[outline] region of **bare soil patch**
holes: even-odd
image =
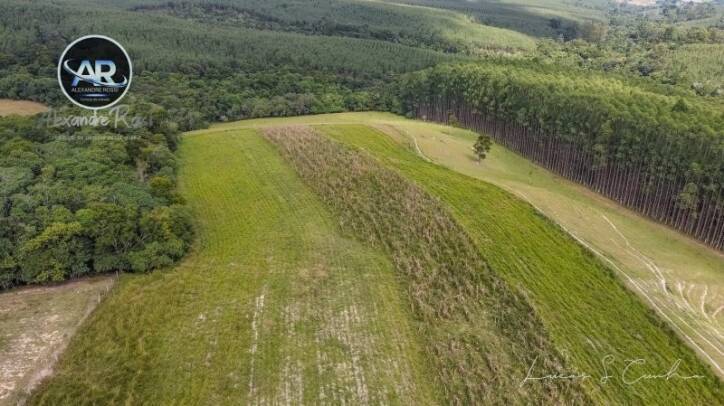
[[[48,110],[47,106],[33,101],[20,100],[0,99],[0,117],[14,115],[29,116],[44,112]]]
[[[114,277],[96,277],[48,287],[34,287],[22,288],[0,294],[0,405],[21,403],[33,386],[52,372],[53,364],[85,317],[92,311],[113,284]]]

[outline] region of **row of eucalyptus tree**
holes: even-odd
[[[724,249],[724,115],[716,101],[669,96],[616,79],[593,75],[536,68],[522,64],[458,64],[441,66],[407,75],[399,81],[398,92],[404,111],[424,119],[442,122],[456,121],[465,127],[492,135],[496,141],[560,175],[583,185],[653,219],[677,229],[717,249]]]

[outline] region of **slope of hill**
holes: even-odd
[[[425,161],[379,132],[363,126],[323,127],[325,133],[343,142],[364,150],[416,182],[424,189],[450,206],[455,217],[472,237],[493,270],[527,296],[540,316],[557,349],[566,356],[565,361],[577,372],[597,371],[607,359],[620,378],[603,387],[594,381],[583,381],[591,396],[598,402],[627,403],[637,401],[653,404],[677,400],[682,403],[710,403],[722,395],[719,380],[676,336],[657,316],[624,287],[616,275],[570,236],[541,216],[530,206],[498,188],[450,171]],[[666,371],[680,359],[688,373],[703,376],[697,380],[680,381],[673,386],[671,381],[649,381],[632,389],[630,383],[631,369],[626,370],[627,360],[642,359],[636,377],[651,371]]]
[[[724,259],[722,254],[669,228],[645,219],[613,202],[582,187],[555,175],[497,144],[482,163],[477,162],[471,150],[477,134],[465,130],[415,121],[379,119],[377,126],[403,145],[428,159],[469,176],[479,178],[505,188],[529,202],[597,253],[622,276],[631,290],[641,296],[644,302],[670,323],[691,347],[721,375],[724,358],[718,350],[724,344],[719,333],[724,325],[724,286],[722,282]]]
[[[578,26],[585,21],[605,21],[608,2],[604,0],[587,1],[565,0],[505,0],[501,1],[491,0],[383,0],[390,3],[411,4],[456,11],[462,13],[473,16],[481,24],[504,28],[538,37],[553,37],[564,36],[572,39],[578,36]]]
[[[445,204],[398,174],[382,166],[372,158],[334,142],[308,127],[282,127],[265,130],[266,134],[303,179],[339,217],[341,229],[361,241],[386,251],[406,285],[414,313],[419,322],[417,329],[425,339],[427,352],[431,354],[447,404],[498,404],[550,402],[585,403],[590,401],[578,381],[552,380],[529,386],[521,384],[529,365],[537,363],[551,374],[566,374],[569,367],[561,354],[557,352],[526,296],[511,288],[479,252],[466,232],[454,219]]]
[[[185,138],[181,147],[181,190],[196,214],[199,236],[195,251],[177,269],[146,275],[121,277],[113,295],[104,301],[61,358],[55,375],[35,396],[32,403],[54,405],[88,403],[196,404],[309,403],[373,403],[438,404],[439,388],[433,384],[434,375],[416,336],[407,301],[390,262],[384,255],[340,234],[334,219],[267,142],[251,131],[243,130],[230,134],[199,134]]]
[[[214,3],[188,2],[177,4],[167,2],[131,1],[126,7],[131,10],[146,13],[159,13],[206,23],[267,30],[293,32],[311,35],[326,35],[373,39],[448,52],[474,52],[481,49],[531,49],[534,45],[533,39],[515,31],[481,25],[465,14],[449,10],[361,0],[336,0],[316,3],[312,8],[307,1],[271,0],[238,0],[234,1],[218,1]]]
[[[401,271],[417,262],[405,259],[406,238],[423,250],[420,259],[424,272],[466,269],[467,255],[440,256],[434,251],[466,253],[453,246],[441,247],[433,234],[415,244],[415,232],[396,234],[394,224],[402,225],[409,216],[390,216],[405,193],[391,199],[375,200],[371,190],[390,187],[386,177],[362,176],[351,182],[348,167],[308,173],[303,167],[314,162],[308,151],[293,148],[283,154],[296,166],[302,179],[322,196],[315,197],[269,145],[250,130],[228,127],[194,133],[182,141],[181,188],[197,214],[200,237],[195,253],[177,269],[144,276],[124,276],[116,293],[103,303],[60,361],[57,373],[33,398],[40,404],[70,403],[73,399],[100,400],[112,393],[116,401],[152,402],[212,400],[219,403],[303,400],[314,403],[323,397],[351,402],[431,403],[480,399],[477,386],[500,378],[493,369],[510,370],[507,383],[525,382],[518,390],[532,401],[553,402],[575,396],[577,386],[559,387],[557,383],[524,381],[529,367],[536,376],[557,370],[596,376],[579,382],[587,398],[602,402],[670,402],[710,404],[721,395],[719,381],[665,325],[617,280],[616,276],[577,243],[527,205],[500,189],[430,164],[371,127],[326,124],[350,115],[236,123],[240,127],[316,120],[322,133],[353,147],[348,154],[369,154],[380,164],[413,180],[433,200],[415,199],[421,216],[436,205],[452,214],[455,223],[445,241],[468,237],[486,265],[479,267],[479,278],[446,285],[434,278],[410,291],[408,285],[416,276]],[[544,327],[530,331],[549,336],[561,363],[543,364],[546,352],[505,351],[523,338],[504,332],[520,320],[512,307],[505,307],[508,316],[493,322],[482,337],[462,325],[484,322],[487,314],[475,311],[477,299],[486,302],[504,298],[506,284],[523,295]],[[464,294],[443,307],[420,307],[451,289],[476,290],[485,279],[503,278],[504,284],[471,300]],[[644,374],[664,374],[680,360],[677,374],[701,378],[629,382]],[[426,330],[454,322],[462,327],[448,330],[453,336],[426,341]],[[470,370],[459,362],[478,352],[494,368]],[[327,182],[330,191],[349,187],[340,206],[314,182]],[[447,382],[442,392],[423,390],[436,382]],[[453,317],[444,324],[424,314]],[[626,359],[644,359],[626,371]],[[459,380],[468,372],[487,379]],[[500,400],[512,393],[483,392]],[[544,341],[523,339],[521,349]],[[447,223],[439,213],[431,217],[441,226]],[[603,373],[611,376],[606,385],[599,384]],[[466,316],[455,316],[457,302]],[[343,215],[345,204],[353,211]],[[525,327],[513,330],[527,335]],[[387,379],[377,379],[384,370]]]
[[[106,272],[128,272],[76,334],[51,377],[29,399],[34,404],[478,404],[716,404],[722,397],[723,256],[573,185],[498,147],[486,163],[469,161],[472,133],[380,113],[325,115],[226,123],[178,138],[179,133],[237,119],[380,110],[421,115],[490,132],[560,173],[574,173],[581,161],[591,165],[575,174],[614,197],[709,241],[722,230],[721,99],[721,47],[724,31],[707,11],[662,3],[638,14],[603,0],[272,0],[55,0],[50,2],[0,1],[0,98],[32,100],[71,115],[55,81],[57,57],[70,40],[92,32],[118,38],[130,52],[136,69],[132,92],[125,100],[132,112],[150,118],[146,127],[133,129],[63,128],[29,117],[0,117],[0,289]],[[67,319],[55,317],[66,296],[56,295],[37,311],[18,306],[0,310],[0,353],[13,352],[1,366],[0,402],[28,383],[26,370],[50,374],[39,344],[25,350],[26,334],[43,334],[52,345],[82,316],[81,301],[95,296],[75,295]],[[460,62],[489,67],[494,75],[430,76],[429,92],[411,78]],[[534,134],[555,134],[555,143],[528,136],[531,126]],[[288,128],[291,122],[315,127]]]
[[[721,254],[671,229],[644,218],[595,193],[555,175],[497,144],[482,163],[477,163],[473,156],[471,147],[477,135],[467,130],[426,122],[411,120],[385,113],[342,113],[337,114],[277,119],[261,119],[215,125],[213,131],[233,131],[239,128],[251,128],[287,124],[327,125],[356,124],[368,125],[383,131],[398,143],[423,158],[470,176],[479,178],[497,185],[517,195],[534,206],[601,257],[636,294],[674,329],[684,340],[693,349],[721,375],[724,359],[718,350],[722,344],[719,332],[724,321],[724,288],[721,271],[724,259]]]

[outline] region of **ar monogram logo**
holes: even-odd
[[[113,106],[124,96],[130,85],[132,73],[131,61],[126,52],[117,42],[110,38],[102,36],[86,36],[76,40],[68,46],[61,56],[58,66],[58,79],[64,94],[75,104],[84,108],[96,110]]]

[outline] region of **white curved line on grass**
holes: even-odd
[[[683,330],[679,325],[672,320],[633,278],[620,268],[610,259],[598,251],[589,244],[571,232],[565,227],[557,222],[562,229],[578,242],[605,261],[614,269],[623,275],[651,304],[654,309],[673,327],[701,354],[708,359],[711,364],[717,369],[720,375],[724,375],[724,371],[714,359],[703,349],[687,334]],[[521,197],[539,212],[546,217],[545,212],[532,203],[522,192],[511,191]],[[721,352],[718,348],[703,337],[701,338],[718,351]],[[692,329],[687,323],[679,318],[688,328]]]

